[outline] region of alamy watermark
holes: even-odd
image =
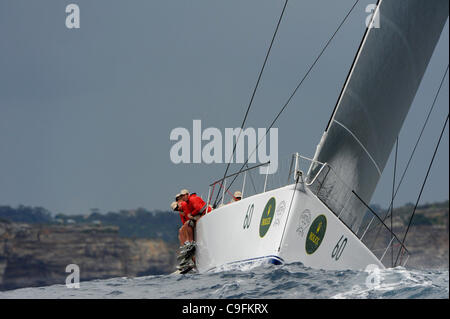
[[[369,273],[369,274],[366,279],[365,282],[367,288],[371,289],[375,289],[379,287],[381,283],[381,278],[380,269],[377,265],[373,264],[368,264],[364,271]]]
[[[66,6],[65,12],[69,14],[66,17],[65,24],[68,29],[79,29],[80,27],[80,9],[78,5],[76,4],[70,4]]]
[[[380,28],[380,14],[378,8],[376,4],[370,4],[366,6],[365,12],[370,13],[366,18],[365,23],[367,28],[376,28],[376,29]]]
[[[65,24],[68,29],[80,29],[80,10],[79,5],[72,3],[66,6],[65,11],[68,15],[66,17]],[[365,7],[365,12],[370,13],[365,20],[366,27],[371,28],[380,28],[380,15],[377,9],[378,8],[376,4],[370,4]]]
[[[170,134],[170,140],[177,142],[170,148],[170,159],[174,164],[187,163],[203,163],[207,164],[216,163],[257,163],[257,158],[259,163],[265,163],[270,161],[269,167],[260,167],[260,174],[274,174],[278,168],[278,128],[271,128],[268,130],[265,128],[259,128],[255,129],[250,127],[245,129],[237,128],[225,128],[224,135],[218,128],[210,127],[203,130],[201,120],[193,120],[192,133],[187,129],[182,127],[174,128]],[[236,145],[234,155],[233,150],[235,143]],[[247,159],[244,157],[247,153]],[[267,142],[268,137],[270,142]]]
[[[69,288],[76,288],[76,289],[80,288],[80,269],[78,265],[74,264],[69,264],[68,266],[67,264],[65,271],[66,273],[70,273],[66,278],[66,287]]]

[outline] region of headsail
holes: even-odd
[[[367,203],[369,203],[418,88],[448,16],[449,0],[380,0],[372,21],[379,21],[379,28],[368,28],[337,103],[334,113],[316,151],[315,160],[329,164],[330,169],[319,170],[319,166],[311,166],[308,177],[311,181],[315,177],[311,188],[316,194],[330,209],[339,214],[349,227],[356,231],[361,223],[366,208],[349,191],[353,190]]]

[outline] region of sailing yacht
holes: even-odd
[[[404,245],[376,213],[369,208],[369,203],[394,145],[447,19],[449,6],[449,0],[379,0],[371,22],[376,20],[380,28],[368,26],[356,55],[329,122],[312,158],[307,158],[296,153],[292,156],[287,174],[288,182],[277,188],[267,187],[267,180],[274,177],[266,175],[263,190],[248,197],[244,189],[253,169],[267,163],[254,166],[230,175],[210,185],[208,200],[210,204],[215,191],[220,192],[223,204],[198,220],[195,234],[197,245],[195,256],[197,271],[205,272],[230,266],[257,262],[278,264],[300,262],[309,267],[328,270],[365,269],[369,264],[385,269],[389,264],[386,252],[396,250],[400,254],[399,265],[406,265],[409,252]],[[223,202],[227,194],[226,184],[237,175],[243,176],[242,200],[229,203]]]

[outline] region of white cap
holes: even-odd
[[[175,211],[177,209],[178,205],[178,203],[176,202],[172,202],[170,206],[171,206],[171,209]]]
[[[179,200],[178,199],[181,195],[179,192],[177,195],[176,193],[175,200]]]
[[[182,189],[180,192],[181,195],[189,194],[189,191],[186,189]]]
[[[242,198],[242,193],[240,191],[236,191],[235,193],[234,191],[234,197],[235,197],[238,198],[236,197]]]

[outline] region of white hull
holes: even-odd
[[[261,260],[277,264],[284,263],[300,262],[309,267],[330,270],[363,269],[370,264],[376,265],[380,268],[385,268],[374,254],[306,187],[298,183],[296,191],[293,184],[288,186],[252,196],[239,201],[218,208],[202,217],[198,222],[196,228],[196,239],[197,243],[196,262],[198,271],[205,272],[224,266],[239,264]]]

